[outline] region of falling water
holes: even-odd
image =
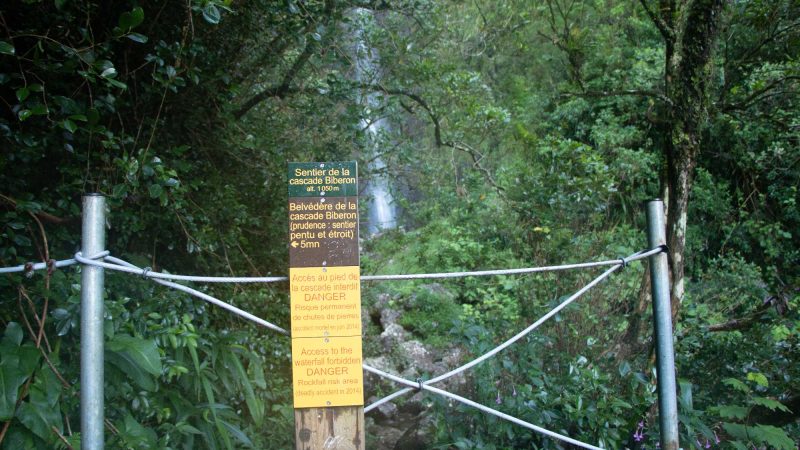
[[[396,228],[396,209],[392,195],[389,188],[389,181],[386,169],[386,165],[380,155],[380,144],[391,131],[391,125],[383,118],[375,117],[375,111],[380,105],[380,100],[378,94],[374,92],[366,92],[361,99],[362,106],[365,112],[361,125],[366,134],[367,148],[367,155],[371,157],[367,164],[368,171],[372,174],[366,185],[364,193],[369,200],[367,234],[373,235],[383,230]],[[360,19],[361,24],[354,34],[356,39],[354,60],[355,68],[355,77],[360,82],[372,84],[378,84],[381,72],[377,50],[369,46],[364,35],[364,25],[373,23],[374,17],[371,11],[358,8],[355,15]]]

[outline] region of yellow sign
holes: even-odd
[[[292,353],[294,404],[295,408],[363,405],[363,378],[361,336],[338,337],[292,338]]]
[[[343,267],[322,267],[290,268],[291,332],[293,338],[306,337],[349,336],[361,336],[360,271],[359,266],[345,266]]]

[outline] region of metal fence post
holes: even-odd
[[[104,275],[103,269],[95,266],[83,265],[81,283],[81,349],[80,353],[81,363],[81,449],[86,450],[97,450],[104,448],[104,348],[103,333],[104,307],[103,303]],[[90,258],[104,251],[105,242],[106,205],[104,196],[97,194],[89,194],[83,197],[82,236],[81,252],[84,257]]]
[[[679,446],[678,416],[677,409],[677,391],[675,373],[673,338],[673,331],[671,318],[669,272],[667,252],[662,252],[649,257],[649,263],[652,288],[653,309],[657,364],[657,382],[659,409],[659,417],[661,450],[678,450]],[[647,232],[650,249],[666,245],[666,226],[664,214],[664,205],[661,200],[657,199],[648,202],[646,207],[647,223]]]

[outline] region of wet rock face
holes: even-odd
[[[416,336],[401,325],[403,315],[414,308],[415,299],[394,297],[388,294],[379,294],[372,306],[362,313],[372,325],[378,327],[380,334],[364,337],[375,348],[380,348],[383,353],[365,359],[365,363],[380,370],[397,375],[409,380],[427,379],[450,370],[463,363],[464,352],[461,348],[435,349],[424,343],[424,336]],[[368,425],[367,432],[374,437],[373,448],[395,450],[428,449],[434,445],[436,434],[435,416],[429,412],[431,402],[429,393],[415,392],[380,405],[368,414],[372,426]],[[371,404],[383,396],[397,391],[403,387],[365,371],[365,390],[367,394],[380,393],[369,398],[367,404]],[[437,384],[439,388],[462,394],[467,387],[467,380],[462,373]],[[420,286],[426,295],[442,297],[454,295],[438,283]]]

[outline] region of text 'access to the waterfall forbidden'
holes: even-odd
[[[294,408],[348,406],[363,405],[363,384],[361,326],[360,277],[358,237],[358,206],[357,163],[351,162],[288,163],[288,192],[291,323]]]

